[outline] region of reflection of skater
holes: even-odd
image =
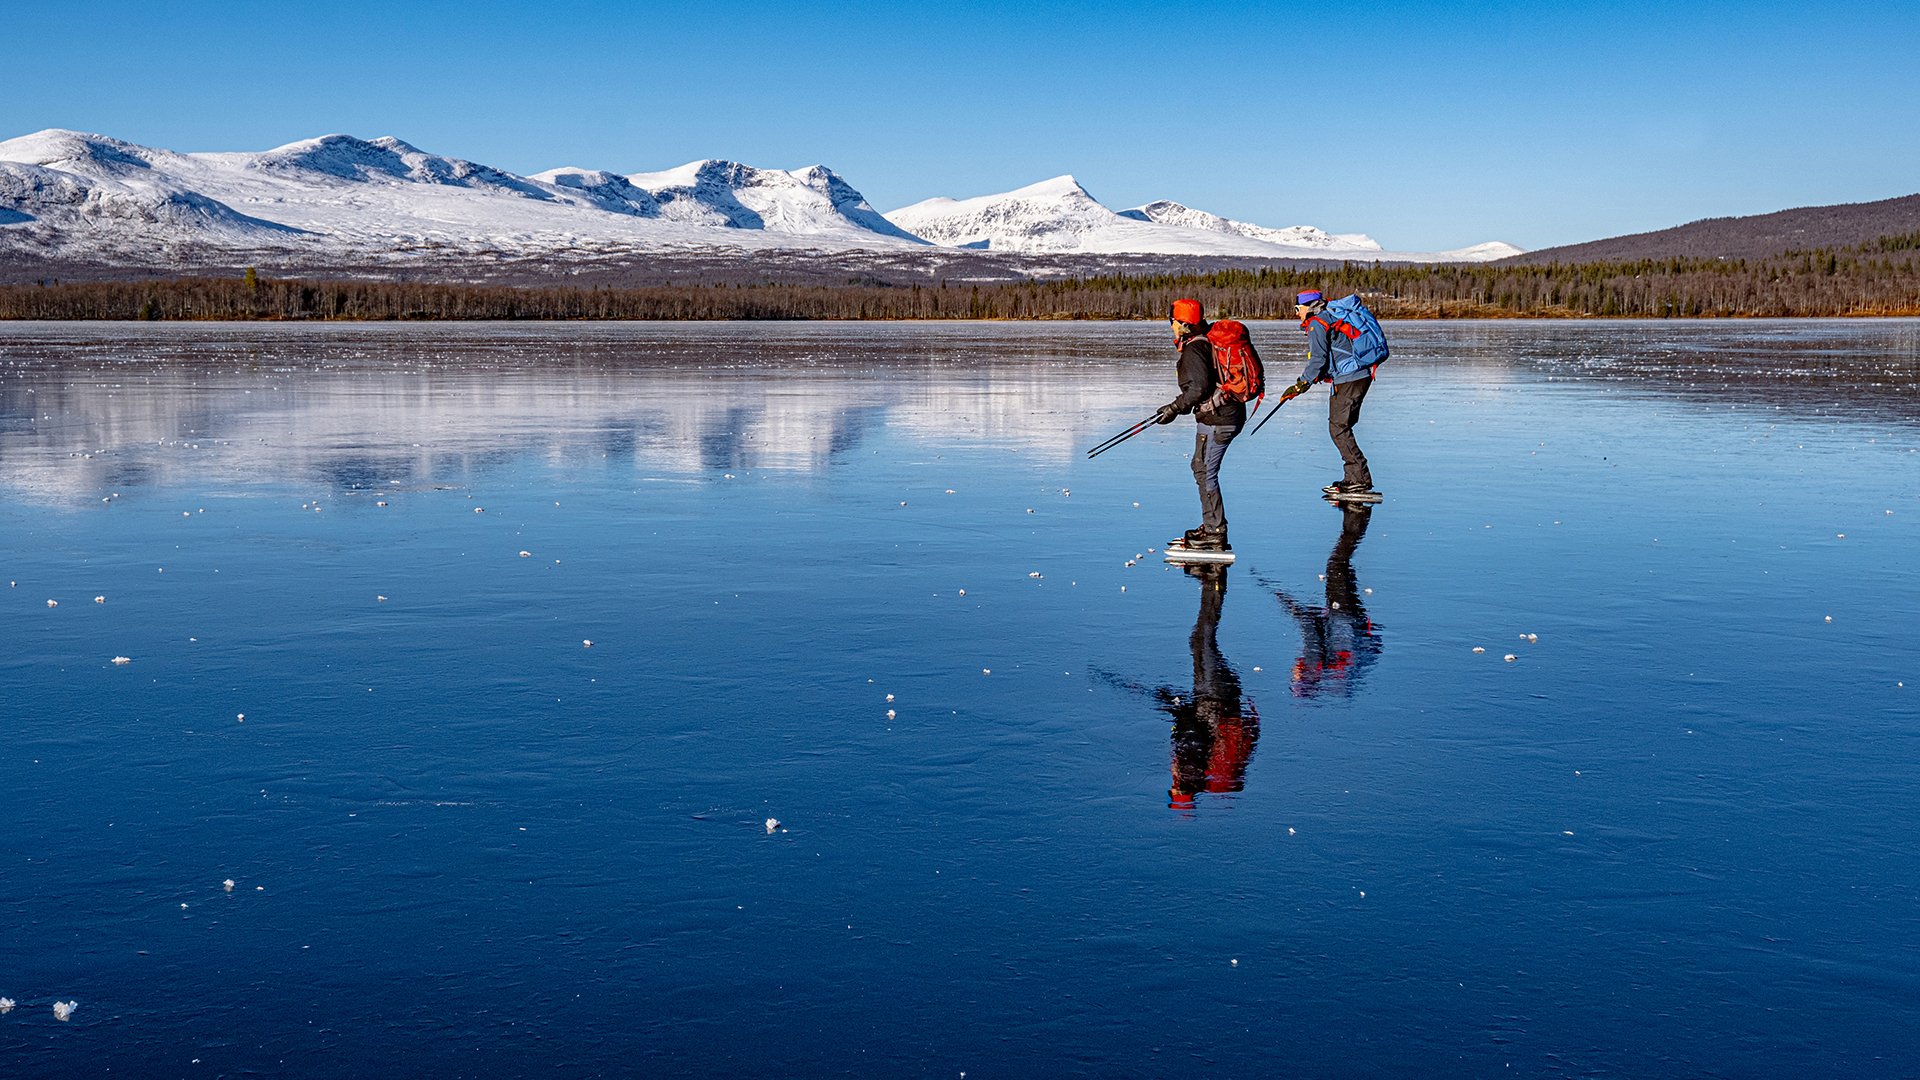
[[[1365,504],[1341,503],[1343,529],[1329,556],[1325,577],[1326,607],[1306,607],[1284,591],[1276,590],[1276,597],[1294,618],[1302,633],[1302,654],[1295,662],[1292,674],[1293,693],[1304,698],[1325,695],[1347,696],[1354,693],[1363,674],[1376,660],[1382,647],[1377,628],[1367,616],[1350,559],[1365,535],[1373,507]]]
[[[1201,598],[1198,616],[1190,638],[1194,683],[1191,696],[1184,699],[1167,687],[1154,693],[1173,720],[1169,806],[1191,809],[1195,792],[1236,792],[1243,789],[1245,772],[1259,734],[1258,713],[1243,698],[1239,678],[1218,650],[1216,635],[1224,598],[1228,569],[1219,565],[1188,565],[1185,572],[1201,581]]]

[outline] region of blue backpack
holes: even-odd
[[[1390,349],[1378,321],[1356,293],[1328,303],[1324,311],[1332,330],[1346,337],[1351,342],[1351,354],[1344,356],[1333,355],[1329,376],[1336,379],[1374,366],[1390,358]]]

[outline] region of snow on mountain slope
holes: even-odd
[[[392,136],[368,141],[336,134],[289,144],[261,154],[203,155],[207,160],[226,160],[243,168],[309,181],[316,175],[351,182],[411,183],[448,186],[519,195],[541,201],[555,201],[551,189],[489,166],[428,154]]]
[[[818,165],[795,171],[763,169],[723,160],[703,160],[663,172],[634,174],[625,178],[635,186],[651,193],[668,219],[732,229],[760,229],[803,236],[818,236],[875,234],[918,245],[924,241],[879,215],[854,188],[832,171]]]
[[[170,151],[144,147],[108,137],[58,129],[50,129],[0,142],[0,160],[41,166],[89,179],[136,179],[151,176],[156,162],[163,167],[179,165],[185,157]]]
[[[697,161],[665,172],[625,175],[573,167],[523,177],[485,164],[431,154],[393,137],[365,140],[336,133],[259,152],[181,153],[78,132],[50,130],[0,142],[0,258],[10,251],[69,261],[178,268],[197,262],[292,267],[307,265],[399,266],[428,257],[454,261],[619,259],[646,253],[725,257],[780,250],[905,254],[934,245],[1020,253],[1442,260],[1491,260],[1517,251],[1497,243],[1439,254],[1392,254],[1364,235],[1333,236],[1315,228],[1268,229],[1162,201],[1117,214],[1098,202],[1070,175],[1007,193],[964,200],[934,199],[882,215],[842,177],[820,165],[787,172],[720,160]]]
[[[183,156],[98,137],[51,130],[0,144],[0,225],[28,226],[41,242],[64,231],[107,235],[109,249],[124,250],[121,241],[143,234],[202,237],[226,245],[279,245],[301,235],[298,229],[244,214],[179,182],[161,169],[187,160]]]
[[[1095,200],[1070,174],[1005,193],[967,199],[935,198],[887,213],[888,221],[941,246],[1034,253],[1073,252],[1167,251],[1166,244],[1178,242],[1153,225],[1124,219]]]
[[[344,193],[324,201],[382,210],[377,225],[388,227],[426,217],[416,236],[433,234],[432,226],[459,226],[454,243],[502,242],[521,249],[612,244],[643,248],[664,246],[793,247],[856,248],[920,243],[882,220],[880,229],[866,227],[854,216],[839,214],[824,192],[829,178],[849,209],[866,207],[864,198],[828,170],[817,168],[798,175],[724,162],[699,162],[672,173],[624,177],[607,171],[567,168],[521,177],[484,165],[426,154],[396,139],[367,141],[333,135],[256,155],[233,155],[235,165],[310,185],[346,187]],[[362,222],[314,220],[313,224],[332,234],[352,234],[362,230]],[[820,191],[811,190],[799,177],[817,175]]]
[[[486,165],[426,153],[396,138],[365,140],[331,134],[258,153],[194,154],[182,172],[193,185],[247,212],[301,228],[354,255],[419,252],[494,252],[515,255],[562,254],[570,251],[643,250],[701,246],[705,233],[647,219],[647,196],[618,185],[597,185],[569,174],[563,184],[518,176]]]
[[[1526,253],[1525,250],[1509,243],[1498,241],[1491,241],[1438,254],[1440,261],[1492,261]]]
[[[176,153],[77,132],[46,131],[0,143],[0,251],[15,248],[77,260],[152,261],[183,250],[394,263],[424,253],[530,257],[607,256],[653,251],[689,253],[781,249],[897,249],[924,244],[881,218],[850,185],[824,167],[788,173],[723,163],[699,170],[690,190],[656,193],[612,173],[567,168],[526,178],[482,164],[430,154],[393,137],[368,140],[334,134],[257,153]],[[670,200],[687,212],[669,212]]]
[[[1501,258],[1507,245],[1484,245],[1451,253],[1386,252],[1371,238],[1362,234],[1334,235],[1309,226],[1275,229],[1239,222],[1163,200],[1120,213],[1105,208],[1071,176],[1064,176],[1010,192],[961,200],[935,198],[887,213],[892,222],[939,245],[989,250],[1040,253],[1165,254],[1281,258],[1338,258],[1405,261],[1458,261]]]
[[[1343,254],[1354,252],[1378,252],[1382,247],[1370,237],[1363,234],[1333,235],[1312,226],[1296,226],[1285,228],[1271,228],[1233,220],[1166,200],[1162,200],[1118,212],[1122,217],[1214,232],[1226,233],[1287,246],[1310,247]]]
[[[568,167],[535,174],[530,179],[583,195],[601,209],[639,217],[660,217],[662,212],[660,204],[652,193],[635,185],[623,176],[602,170],[590,170]]]

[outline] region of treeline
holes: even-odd
[[[841,285],[697,284],[633,288],[521,287],[344,280],[238,279],[192,278],[143,282],[41,283],[0,287],[0,318],[70,320],[578,320],[1159,319],[1177,296],[1198,296],[1212,311],[1244,319],[1291,318],[1294,292],[1311,286],[1338,295],[1360,291],[1384,318],[1531,317],[1751,317],[1920,315],[1920,233],[1845,249],[1800,251],[1761,259],[1680,258],[1584,264],[1387,266],[1349,262],[1337,268],[1238,270],[1187,276],[1095,276],[1066,280],[983,283],[885,284],[866,279]]]

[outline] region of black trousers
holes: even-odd
[[[1221,464],[1229,444],[1242,431],[1240,426],[1202,424],[1197,425],[1195,449],[1191,461],[1191,466],[1198,490],[1202,513],[1202,525],[1215,530],[1224,529],[1227,523],[1218,479]]]
[[[1372,382],[1371,377],[1335,385],[1331,388],[1329,415],[1329,433],[1333,443],[1340,453],[1344,464],[1344,481],[1371,488],[1372,480],[1367,461],[1354,438],[1352,429],[1358,421],[1363,403]]]

